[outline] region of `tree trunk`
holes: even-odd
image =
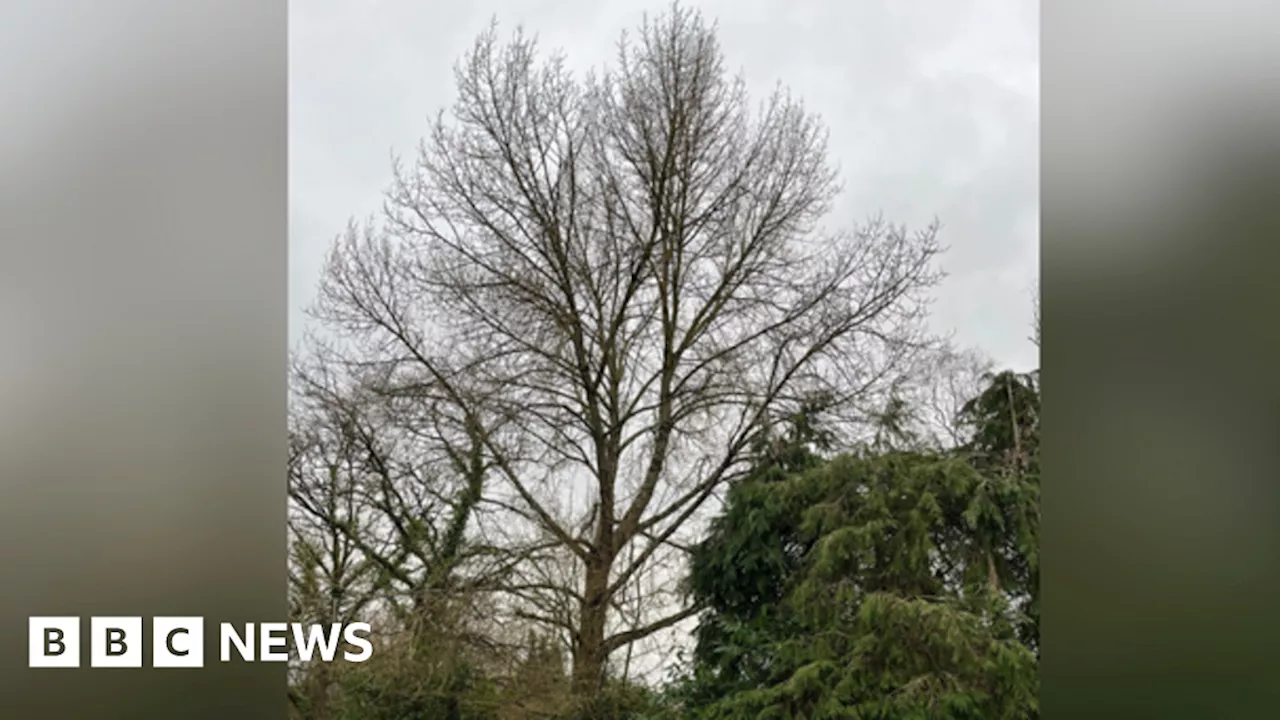
[[[605,645],[607,599],[605,595],[611,568],[611,558],[597,558],[590,559],[586,572],[583,601],[578,624],[578,636],[573,656],[572,693],[578,699],[594,696],[602,688],[608,654]]]
[[[1013,468],[1015,475],[1015,479],[1020,479],[1022,464],[1022,456],[1019,419],[1013,388],[1013,379],[1010,374],[1006,379],[1006,394],[1011,424],[1012,439],[1014,447],[1014,457]]]
[[[310,702],[307,711],[307,720],[330,720],[330,694],[332,690],[331,669],[328,663],[321,662],[315,664],[312,668],[312,685]]]

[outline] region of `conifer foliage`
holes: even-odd
[[[1038,717],[1038,652],[1039,396],[1036,376],[1008,372],[989,376],[987,389],[964,406],[963,418],[972,435],[964,446],[944,451],[908,447],[865,449],[825,460],[814,451],[809,419],[790,435],[790,452],[762,455],[758,471],[731,490],[725,510],[694,557],[690,593],[710,607],[700,623],[691,671],[679,691],[685,716],[703,718],[850,718],[884,720],[927,718],[1025,719]]]

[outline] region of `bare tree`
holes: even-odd
[[[291,432],[290,475],[302,474],[322,463],[325,469],[316,474],[316,481],[294,491],[305,497],[304,503],[291,502],[288,522],[290,553],[291,616],[315,623],[351,623],[372,599],[373,564],[360,552],[357,543],[343,529],[358,513],[355,494],[347,481],[347,476],[338,472],[340,459],[327,453],[334,448],[315,435]]]
[[[967,441],[970,430],[963,417],[963,408],[970,399],[979,395],[986,386],[987,377],[994,369],[993,360],[975,349],[958,349],[950,347],[942,347],[927,356],[921,366],[922,376],[909,401],[918,412],[920,428],[919,434],[931,446],[941,448],[953,448],[961,446]]]
[[[1031,339],[1038,349],[1041,343],[1041,293],[1038,283],[1034,291],[1033,304],[1033,335]]]
[[[349,481],[351,475],[339,471],[350,447],[307,421],[294,416],[290,434],[289,470],[292,500],[289,510],[289,595],[291,620],[328,626],[333,623],[345,624],[357,620],[374,600],[377,570],[358,548],[358,544],[344,529],[359,513],[355,492]],[[289,697],[293,708],[303,716],[320,720],[329,717],[329,704],[334,677],[329,663],[307,663],[291,657]],[[305,476],[311,481],[301,486],[292,479]]]
[[[498,652],[485,614],[487,594],[508,574],[514,555],[488,544],[478,531],[483,489],[490,466],[481,440],[464,409],[447,398],[439,398],[426,383],[387,396],[385,376],[361,363],[349,363],[314,339],[306,362],[297,362],[292,372],[290,485],[291,596],[294,618],[325,624],[375,619],[376,643],[402,662],[394,666],[416,668],[415,688],[448,697],[449,673],[454,664],[474,662]],[[296,665],[290,697],[306,717],[327,717],[330,689],[343,668],[326,663]]]
[[[474,532],[480,518],[483,489],[490,467],[479,428],[455,403],[434,396],[427,385],[411,388],[398,398],[384,395],[385,378],[362,367],[347,365],[322,345],[312,343],[311,364],[297,363],[293,373],[294,456],[290,466],[290,496],[295,515],[343,544],[374,578],[373,587],[381,606],[410,626],[426,624],[440,625],[454,595],[467,596],[486,589],[507,571],[507,552],[485,544]]]
[[[428,392],[460,410],[498,482],[486,500],[507,509],[502,530],[528,544],[553,544],[576,567],[573,585],[530,571],[523,592],[528,612],[563,630],[571,644],[575,693],[594,693],[612,653],[697,613],[697,607],[667,609],[619,629],[616,607],[622,590],[663,553],[678,550],[713,493],[745,470],[750,443],[759,428],[818,396],[836,416],[857,419],[925,340],[921,326],[928,290],[937,281],[935,226],[914,234],[877,220],[845,232],[820,225],[838,188],[820,122],[781,90],[753,112],[742,82],[727,75],[713,28],[690,10],[675,7],[620,44],[614,70],[577,80],[558,57],[539,59],[534,41],[519,33],[503,44],[491,27],[457,67],[458,99],[451,115],[437,118],[412,167],[398,166],[383,222],[349,229],[331,252],[314,315],[347,342],[350,363],[380,377],[382,396],[407,400]]]

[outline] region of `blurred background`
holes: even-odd
[[[26,670],[26,616],[200,614],[233,622],[285,616],[286,375],[289,329],[286,125],[288,8],[281,2],[11,0],[0,6],[0,553],[0,655],[5,717],[120,718],[284,717],[284,668],[231,665],[190,673]],[[1275,261],[1280,59],[1272,41],[1280,9],[1268,2],[1073,1],[1042,4],[1040,45],[1042,362],[1047,406],[1042,704],[1047,717],[1255,718],[1271,716],[1277,700],[1278,490],[1275,478]]]

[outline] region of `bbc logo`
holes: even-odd
[[[90,666],[97,668],[139,668],[143,666],[143,619],[139,617],[91,617],[90,622]],[[30,617],[29,622],[29,668],[75,668],[80,666],[81,658],[80,636],[81,622],[80,617]],[[203,635],[204,621],[202,617],[154,617],[152,624],[152,668],[201,668],[204,661]]]
[[[371,625],[361,622],[328,625],[272,622],[256,623],[246,623],[240,628],[225,622],[219,625],[218,641],[220,662],[231,662],[235,654],[244,662],[287,662],[294,655],[303,662],[334,662],[340,647],[359,648],[355,653],[349,649],[342,653],[343,660],[358,663],[366,661],[374,651],[370,639]],[[97,668],[141,668],[143,664],[143,617],[91,617],[90,622],[90,666]],[[201,668],[204,664],[204,617],[154,617],[151,624],[151,666],[158,668]],[[77,668],[81,663],[80,617],[29,617],[29,668]]]

